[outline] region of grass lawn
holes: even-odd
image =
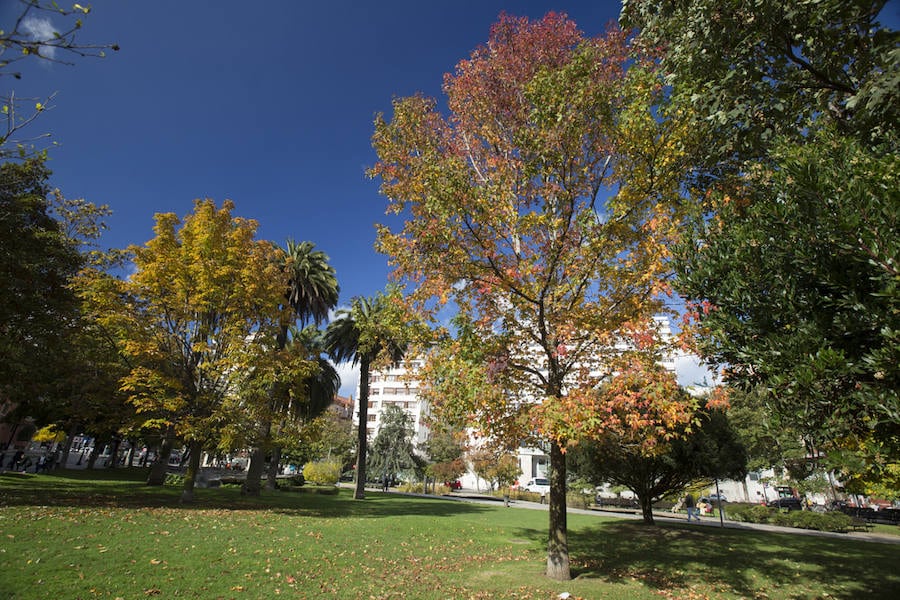
[[[900,598],[900,545],[808,536],[667,523],[648,528],[638,521],[569,514],[569,540],[575,580],[557,583],[544,577],[547,512],[371,492],[365,501],[354,501],[348,489],[335,496],[278,491],[251,500],[228,488],[197,490],[197,503],[187,507],[178,505],[179,489],[143,487],[139,471],[59,471],[50,475],[0,475],[0,599],[180,598],[217,599],[309,598],[374,599],[398,598],[431,599],[483,598],[552,599],[564,591],[583,599],[716,598]]]

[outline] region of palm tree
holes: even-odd
[[[292,315],[303,325],[311,322],[317,325],[327,318],[329,310],[336,306],[339,295],[339,288],[334,269],[329,263],[329,257],[324,252],[317,250],[312,242],[306,241],[298,243],[289,238],[281,267],[288,276],[288,285],[285,291],[285,304],[291,308]],[[253,450],[244,489],[248,495],[258,495],[260,491],[260,483],[265,455],[265,448],[271,437],[271,420],[265,419],[260,424],[260,444]],[[287,347],[291,321],[285,321],[278,332],[276,342],[276,351],[280,351]],[[272,485],[277,465],[273,460],[271,472],[266,485]],[[274,388],[271,400],[273,410],[278,402],[274,395]]]
[[[406,345],[401,334],[403,324],[397,320],[391,321],[392,314],[389,298],[379,293],[372,299],[354,297],[350,309],[340,309],[326,329],[325,345],[332,359],[338,362],[350,361],[352,365],[360,364],[359,418],[358,435],[356,499],[365,499],[364,488],[366,480],[367,420],[370,369],[374,361],[382,359],[394,364],[399,363],[405,353]]]
[[[303,327],[311,322],[318,325],[326,319],[330,310],[337,305],[340,290],[333,267],[328,263],[329,257],[322,251],[314,250],[314,244],[307,241],[298,243],[288,239],[284,268],[289,274],[289,287],[284,296]]]
[[[324,333],[311,324],[300,331],[292,327],[289,345],[299,345],[299,350],[305,352],[308,359],[316,362],[318,366],[316,373],[302,381],[307,395],[300,401],[296,401],[284,393],[275,397],[275,401],[281,403],[276,407],[275,414],[280,413],[294,419],[309,421],[321,415],[332,404],[341,384],[340,378],[334,366],[323,355],[325,351]],[[273,448],[267,480],[267,489],[276,489],[276,477],[281,458],[281,446],[276,444]]]

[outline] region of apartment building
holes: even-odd
[[[399,366],[381,371],[374,371],[370,374],[367,427],[368,439],[373,440],[377,435],[381,425],[381,415],[388,406],[394,405],[406,411],[410,416],[414,425],[415,435],[413,440],[414,446],[423,443],[428,439],[428,428],[426,422],[429,412],[427,403],[419,399],[419,383],[416,379],[416,373],[423,365],[422,359],[411,359],[402,362]],[[359,390],[357,390],[353,413],[354,426],[359,424]]]

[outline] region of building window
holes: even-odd
[[[375,422],[377,419],[377,415],[367,415],[367,422]]]
[[[376,407],[376,402],[374,401],[368,401],[367,405],[369,409],[377,408]]]

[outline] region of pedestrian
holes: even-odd
[[[684,498],[684,505],[686,509],[687,515],[687,521],[690,522],[693,516],[696,521],[700,521],[697,511],[694,497],[689,491]]]
[[[18,449],[14,454],[9,463],[9,468],[14,471],[19,471],[20,463],[23,462],[24,456],[24,452]]]

